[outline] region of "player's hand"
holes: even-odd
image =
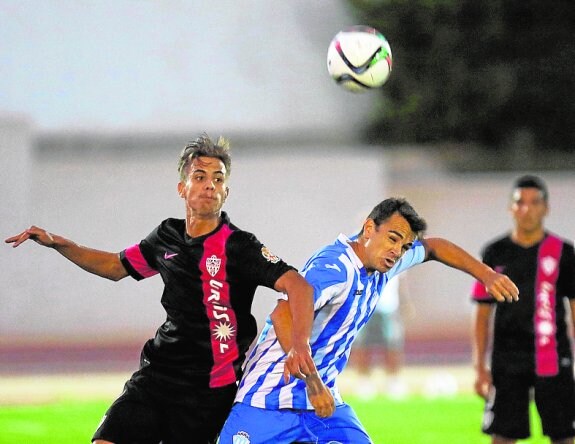
[[[492,380],[490,371],[486,369],[477,371],[476,378],[474,384],[474,389],[476,393],[481,397],[487,399],[490,388],[492,384]]]
[[[289,383],[290,375],[303,380],[308,376],[318,372],[311,354],[311,350],[310,345],[306,344],[298,347],[294,345],[288,352],[284,367],[284,380],[286,384]]]
[[[493,271],[484,283],[487,291],[490,294],[499,302],[511,302],[519,300],[519,291],[517,287],[510,278],[503,274]]]
[[[317,416],[324,418],[331,416],[335,410],[335,401],[331,392],[320,378],[318,372],[305,377],[306,388],[308,397],[314,409]]]
[[[55,245],[55,241],[53,237],[50,233],[43,229],[35,226],[30,227],[21,233],[11,237],[5,239],[5,243],[9,243],[13,244],[12,247],[17,247],[21,244],[30,239],[41,245],[48,247],[52,247]]]

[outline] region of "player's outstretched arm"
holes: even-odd
[[[28,240],[32,240],[38,244],[49,248],[53,248],[69,260],[86,271],[111,280],[117,281],[129,275],[121,262],[118,254],[96,250],[79,245],[63,237],[49,232],[39,227],[31,226],[31,227],[16,235],[6,239],[5,242],[17,247]]]
[[[482,262],[472,256],[460,247],[447,240],[440,238],[429,238],[422,241],[426,249],[427,259],[432,260],[436,260],[444,264],[468,273],[484,284],[487,290],[497,301],[502,302],[506,301],[510,302],[519,300],[519,291],[515,284],[505,275],[498,273]]]

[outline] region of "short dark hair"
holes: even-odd
[[[202,133],[196,140],[187,143],[187,144],[181,153],[178,164],[178,171],[180,176],[180,180],[184,181],[186,179],[187,169],[189,165],[195,158],[202,157],[210,157],[220,159],[226,168],[226,177],[230,176],[231,168],[231,157],[229,151],[229,141],[222,136],[214,143],[206,133]]]
[[[409,202],[404,198],[395,197],[397,198],[388,198],[376,205],[370,213],[368,218],[373,220],[377,226],[379,226],[390,218],[393,214],[397,213],[406,219],[410,226],[411,230],[415,233],[418,238],[421,238],[427,228],[427,223],[415,210]]]
[[[519,188],[534,188],[539,190],[545,202],[549,201],[548,200],[548,190],[546,185],[544,181],[540,177],[533,175],[523,175],[515,180],[513,185],[512,192]]]

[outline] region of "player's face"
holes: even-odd
[[[208,157],[198,157],[192,161],[188,168],[188,172],[186,180],[178,184],[178,191],[181,197],[185,199],[188,214],[193,216],[202,217],[207,217],[218,216],[229,191],[227,185],[226,168],[222,161],[216,158]]]
[[[541,191],[535,188],[517,188],[512,195],[512,200],[510,209],[517,229],[526,233],[532,233],[543,229],[543,220],[548,212],[548,206],[543,197]]]
[[[364,226],[365,249],[366,257],[364,261],[364,265],[368,271],[376,271],[385,272],[392,268],[405,252],[410,249],[415,239],[415,235],[412,231],[409,224],[405,218],[398,213],[394,213],[388,220],[376,226],[373,220],[368,219]]]

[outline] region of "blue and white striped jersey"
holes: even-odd
[[[336,405],[342,405],[343,401],[336,384],[336,378],[345,366],[348,360],[352,344],[358,332],[366,323],[374,311],[383,289],[390,278],[424,260],[426,250],[418,240],[387,273],[374,272],[370,276],[349,244],[350,239],[341,233],[336,241],[315,253],[307,262],[301,272],[314,288],[314,306],[315,316],[311,338],[312,355],[321,377],[334,396]],[[260,408],[273,409],[289,408],[310,410],[314,408],[307,398],[304,381],[293,378],[288,384],[284,383],[283,376],[284,364],[286,356],[280,345],[269,316],[257,343],[245,364],[245,372],[239,386],[236,401]]]

